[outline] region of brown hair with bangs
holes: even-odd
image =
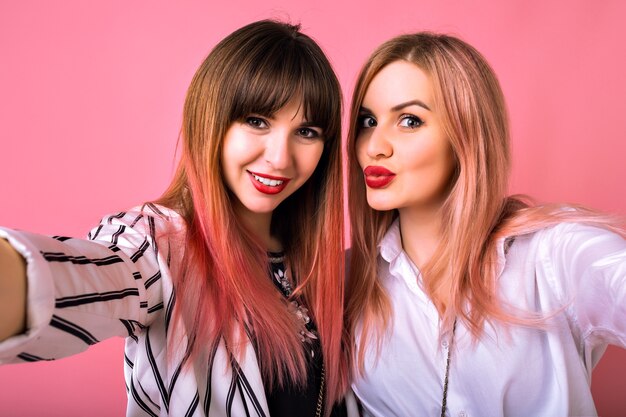
[[[272,232],[281,239],[297,287],[295,291],[304,301],[317,325],[326,367],[327,412],[348,386],[347,362],[342,344],[343,331],[342,316],[343,307],[344,247],[341,148],[341,89],[331,66],[321,49],[313,40],[299,31],[299,26],[273,21],[258,21],[235,31],[216,46],[198,69],[189,87],[183,114],[181,161],[171,186],[158,202],[179,211],[187,222],[185,269],[174,281],[178,301],[175,308],[175,318],[183,323],[191,341],[190,358],[202,350],[214,348],[222,338],[235,354],[242,355],[240,340],[245,338],[245,329],[251,330],[265,383],[269,386],[282,385],[288,380],[301,384],[306,381],[307,365],[299,335],[302,325],[288,310],[288,302],[279,295],[268,277],[267,254],[259,241],[242,223],[233,210],[232,195],[228,190],[222,177],[221,156],[225,134],[232,123],[252,114],[271,116],[294,98],[299,98],[307,120],[323,130],[324,151],[314,173],[303,186],[278,206],[272,217]]]

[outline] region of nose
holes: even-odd
[[[364,143],[366,152],[369,157],[373,159],[387,158],[393,155],[393,147],[387,136],[381,127],[374,128],[371,128],[368,135],[365,139],[366,143]]]
[[[265,161],[275,170],[283,170],[289,167],[291,160],[291,153],[289,139],[289,134],[286,132],[277,132],[271,135],[266,142],[264,157]]]

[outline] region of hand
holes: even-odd
[[[26,328],[26,300],[27,292],[26,263],[23,257],[5,240],[0,237],[0,341],[4,340],[10,337],[24,332]]]

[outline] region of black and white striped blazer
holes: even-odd
[[[186,331],[171,324],[172,311],[175,301],[171,276],[179,270],[185,228],[184,221],[177,213],[163,207],[150,204],[106,217],[89,234],[88,240],[57,236],[51,237],[0,228],[0,236],[8,239],[27,261],[29,294],[28,305],[28,332],[0,343],[0,363],[9,363],[51,360],[81,352],[89,346],[109,337],[120,336],[126,337],[124,367],[128,397],[127,416],[269,416],[261,375],[253,348],[246,349],[245,357],[238,361],[220,344],[214,352],[204,352],[189,366],[181,367],[186,345]],[[353,416],[355,409],[350,399],[349,408]],[[167,344],[171,340],[179,340],[178,345]]]

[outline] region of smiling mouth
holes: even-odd
[[[255,188],[261,193],[271,195],[280,193],[287,185],[290,180],[289,178],[272,176],[268,175],[261,175],[258,173],[247,171],[249,175],[251,181]]]
[[[282,185],[284,181],[283,180],[279,180],[262,177],[253,173],[251,173],[251,174],[255,180],[267,186],[277,186]]]

